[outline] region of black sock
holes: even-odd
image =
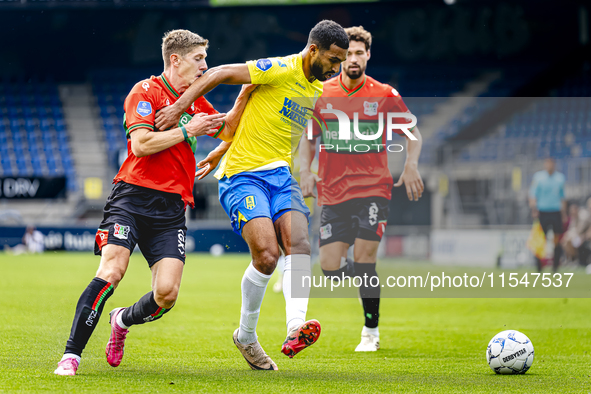
[[[83,292],[78,301],[69,339],[66,346],[65,353],[73,353],[80,357],[97,324],[107,299],[113,294],[114,286],[110,283],[102,279],[95,277]]]
[[[337,277],[342,280],[343,278],[354,277],[355,273],[354,269],[354,265],[351,261],[347,259],[347,264],[344,266],[336,270],[328,270],[322,269],[323,272],[325,276],[330,278],[335,277]]]
[[[557,272],[560,263],[560,259],[562,254],[562,246],[559,244],[557,244],[554,249],[553,266],[553,272]]]
[[[123,324],[129,326],[143,324],[160,318],[172,308],[167,309],[159,307],[154,298],[153,291],[146,294],[137,302],[123,311],[121,316]]]
[[[381,287],[377,279],[370,280],[373,277],[378,277],[376,270],[376,263],[354,263],[355,276],[361,278],[363,282],[360,288],[360,298],[361,296],[364,311],[365,321],[365,326],[369,328],[377,328],[379,321],[379,311]],[[377,285],[374,288],[371,284]],[[364,279],[364,274],[366,275],[366,279]]]

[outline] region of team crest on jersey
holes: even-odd
[[[329,238],[332,237],[332,227],[330,223],[324,226],[320,227],[320,238],[324,240]]]
[[[271,68],[272,68],[273,64],[272,64],[271,60],[267,59],[261,59],[256,62],[256,67],[260,70],[264,72]]]
[[[378,111],[378,102],[372,102],[364,101],[364,114],[368,116],[373,116],[377,115]]]
[[[140,101],[137,106],[136,111],[140,116],[144,117],[151,114],[152,112],[152,108],[151,103],[150,103],[146,101]]]
[[[119,239],[128,239],[128,237],[130,230],[130,226],[124,226],[117,223],[116,223],[113,228],[113,236]]]
[[[252,195],[245,197],[245,205],[246,209],[250,210],[254,209],[256,205],[256,201],[254,196]]]

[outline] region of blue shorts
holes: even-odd
[[[233,229],[240,236],[244,224],[250,220],[259,217],[268,217],[274,222],[285,213],[291,210],[301,212],[308,218],[311,212],[306,205],[300,188],[290,172],[289,167],[280,167],[272,170],[253,172],[245,172],[234,175],[230,178],[224,177],[219,181],[219,199],[222,206],[230,218]]]

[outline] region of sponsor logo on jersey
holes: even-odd
[[[320,238],[324,240],[329,238],[332,237],[332,227],[330,223],[324,226],[320,227]]]
[[[306,90],[306,88],[299,83],[297,81],[295,84],[304,90]]]
[[[364,114],[368,116],[373,116],[377,115],[378,111],[378,102],[372,102],[364,101]]]
[[[270,59],[261,59],[256,62],[256,67],[260,70],[264,72],[270,69],[273,65]]]
[[[142,88],[144,88],[146,92],[147,92],[150,86],[147,82],[143,82],[142,84]]]
[[[307,123],[307,119],[309,118],[307,109],[300,106],[300,105],[286,97],[285,97],[283,106],[279,113],[285,117],[295,122],[301,126],[305,127]]]
[[[117,223],[114,225],[113,232],[113,236],[114,236],[119,239],[128,239],[128,237],[130,230],[130,226],[124,226]]]
[[[256,201],[254,196],[252,194],[251,196],[247,196],[245,199],[245,207],[249,210],[250,210],[254,209],[256,205]]]
[[[140,101],[137,106],[136,111],[140,116],[144,117],[148,115],[152,114],[152,107],[150,102],[144,101]]]

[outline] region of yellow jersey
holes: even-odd
[[[323,84],[317,80],[311,83],[306,78],[303,71],[301,53],[284,57],[279,57],[247,62],[252,84],[259,85],[252,93],[248,101],[234,136],[231,146],[225,155],[215,177],[220,180],[225,176],[229,177],[242,172],[274,168],[291,165],[292,145],[298,143],[311,115],[316,101],[323,91]]]

